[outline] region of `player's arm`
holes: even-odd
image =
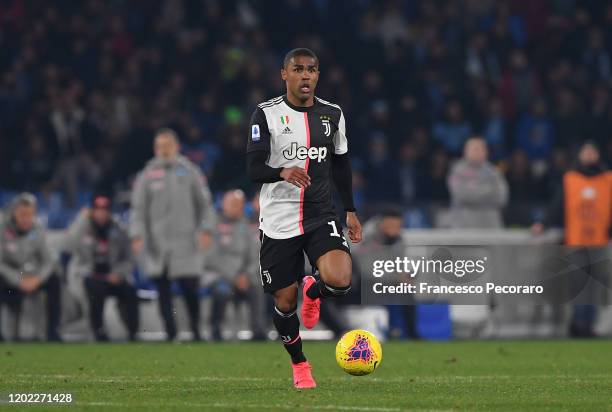
[[[268,165],[267,163],[270,153],[270,135],[265,114],[261,108],[257,108],[251,118],[249,139],[247,145],[247,174],[250,180],[256,183],[272,183],[284,180],[293,184],[298,187],[308,187],[310,184],[310,178],[304,169],[298,167],[284,168],[275,168]]]
[[[256,183],[272,183],[283,180],[281,176],[282,168],[273,168],[266,164],[269,156],[268,152],[261,151],[247,152],[247,173],[250,180]]]
[[[348,212],[355,212],[354,199],[353,201],[352,178],[352,170],[350,160],[348,153],[339,155],[337,154],[332,154],[332,174],[334,183],[339,194],[345,211]]]
[[[350,238],[352,242],[357,243],[362,240],[362,228],[356,213],[353,197],[352,180],[352,170],[350,160],[348,153],[348,147],[346,135],[345,121],[343,112],[341,112],[337,131],[333,138],[334,146],[334,153],[332,156],[332,175],[335,186],[339,193],[346,215],[346,221]]]

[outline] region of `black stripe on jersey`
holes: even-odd
[[[282,96],[275,98],[265,102],[258,105],[258,107],[263,108],[271,107],[276,105],[282,102],[283,98]]]

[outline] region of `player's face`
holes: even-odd
[[[13,214],[17,228],[21,231],[28,231],[32,229],[34,222],[36,210],[33,206],[24,205],[20,205],[15,209]]]
[[[313,98],[319,75],[319,70],[317,62],[314,58],[307,56],[296,56],[290,60],[288,64],[281,70],[282,79],[286,82],[287,93],[292,95],[296,99],[303,103],[308,101]]]
[[[162,159],[167,160],[171,160],[175,159],[178,154],[179,148],[178,142],[171,136],[166,134],[161,134],[156,137],[154,145],[155,156]]]

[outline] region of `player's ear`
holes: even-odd
[[[284,67],[282,68],[281,69],[281,77],[283,81],[286,81],[287,79],[287,71]]]

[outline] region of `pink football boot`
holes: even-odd
[[[293,373],[293,377],[294,387],[297,389],[309,389],[316,388],[316,383],[312,377],[311,368],[310,364],[307,361],[296,364],[292,363]]]
[[[307,296],[307,291],[316,281],[313,276],[305,276],[303,280],[303,299],[301,311],[302,322],[307,329],[312,329],[318,323],[320,312],[320,308],[321,302],[320,298],[312,299]]]

